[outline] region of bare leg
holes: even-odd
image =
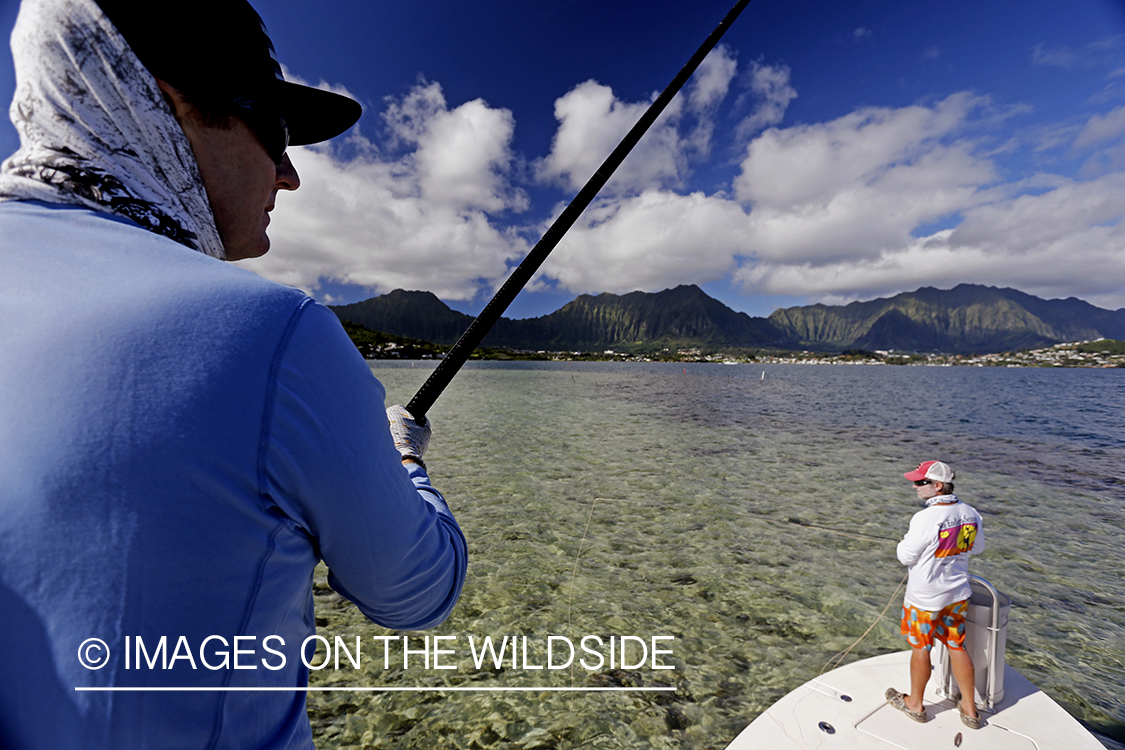
[[[961,693],[961,707],[963,712],[969,716],[976,718],[978,714],[974,699],[975,673],[971,658],[966,651],[949,649],[952,670]]]
[[[932,671],[929,651],[922,648],[912,648],[910,665],[911,691],[905,698],[906,707],[913,711],[919,712],[923,711],[923,696],[925,687]]]

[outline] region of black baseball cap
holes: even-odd
[[[212,101],[232,101],[239,97],[268,105],[284,118],[289,130],[289,145],[304,145],[324,141],[343,133],[357,121],[362,111],[359,103],[348,97],[320,89],[285,81],[274,48],[260,16],[246,0],[167,0],[155,3],[150,0],[95,0],[135,53],[150,72],[190,95]]]

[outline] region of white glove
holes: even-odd
[[[387,408],[386,412],[394,445],[404,459],[408,458],[425,467],[421,459],[427,448],[431,434],[431,421],[428,417],[424,425],[419,425],[408,411],[401,405],[394,405]]]

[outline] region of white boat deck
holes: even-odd
[[[780,750],[822,748],[838,750],[880,750],[894,748],[905,750],[948,750],[952,748],[994,750],[1105,750],[1101,743],[1073,717],[1011,667],[1005,666],[1004,697],[993,713],[981,712],[985,724],[976,731],[963,725],[955,703],[936,694],[937,673],[931,676],[924,701],[929,721],[917,723],[886,703],[884,693],[889,686],[905,692],[909,687],[909,649],[856,662],[816,677],[779,700],[751,723],[730,744],[726,750]]]

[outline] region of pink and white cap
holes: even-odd
[[[939,461],[927,461],[922,463],[914,470],[903,475],[907,479],[913,481],[917,481],[925,479],[946,483],[954,481],[955,473],[949,465]]]

